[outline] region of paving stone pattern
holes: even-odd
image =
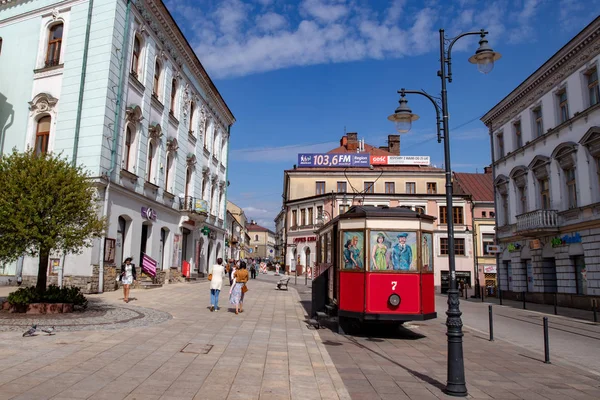
[[[351,399],[317,332],[306,327],[303,310],[297,293],[293,289],[287,292],[274,290],[274,285],[253,281],[250,285],[244,312],[238,315],[227,311],[227,285],[221,297],[221,311],[212,313],[208,310],[209,298],[208,282],[197,284],[176,284],[153,290],[133,290],[132,295],[137,298],[135,310],[154,309],[173,316],[162,323],[141,327],[124,327],[118,330],[78,331],[60,332],[52,336],[41,335],[22,339],[20,330],[0,333],[0,399],[233,399],[263,399],[267,400],[292,399]],[[123,308],[119,291],[91,297],[101,299],[117,308]]]

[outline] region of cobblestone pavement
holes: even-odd
[[[0,333],[0,399],[218,399],[263,399],[267,400],[292,399],[351,399],[317,332],[306,327],[297,291],[276,291],[272,283],[252,281],[243,313],[237,315],[227,310],[227,284],[221,297],[222,310],[210,313],[208,283],[168,285],[160,289],[132,291],[136,306],[127,305],[128,309],[152,309],[171,314],[172,318],[160,324],[111,330],[59,332],[52,336],[41,335],[24,339],[18,331]],[[122,309],[122,293],[113,292],[90,297]]]

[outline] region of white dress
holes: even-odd
[[[214,289],[221,290],[222,288],[223,276],[225,276],[225,266],[216,264],[211,266],[209,270],[209,274],[212,274],[212,279],[210,282],[210,289]]]
[[[131,285],[133,282],[133,275],[132,271],[133,265],[131,264],[129,264],[125,266],[125,273],[122,279],[122,283],[125,285]]]

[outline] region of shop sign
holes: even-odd
[[[582,239],[579,233],[576,233],[572,235],[565,235],[562,237],[556,237],[551,240],[552,247],[556,247],[568,244],[577,243],[581,243]]]
[[[519,243],[509,243],[507,247],[508,251],[511,252],[515,252],[521,250],[521,244]]]
[[[484,273],[488,273],[493,274],[497,273],[497,269],[496,265],[484,265]]]
[[[298,156],[298,167],[347,167],[351,166],[356,167],[369,167],[369,153],[343,154],[315,153],[300,153]]]
[[[372,165],[422,165],[426,166],[430,165],[430,156],[371,156],[370,161]]]
[[[301,243],[310,242],[314,242],[316,241],[316,237],[296,237],[298,238],[294,238],[294,243]]]
[[[156,221],[157,217],[157,215],[156,211],[149,207],[142,207],[141,210],[141,216],[146,219]]]

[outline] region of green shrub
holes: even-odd
[[[55,285],[50,285],[43,294],[39,293],[34,286],[20,288],[8,295],[8,302],[14,306],[21,306],[33,303],[71,303],[78,306],[82,306],[85,308],[87,305],[87,300],[86,298],[78,287],[66,287],[60,288]]]

